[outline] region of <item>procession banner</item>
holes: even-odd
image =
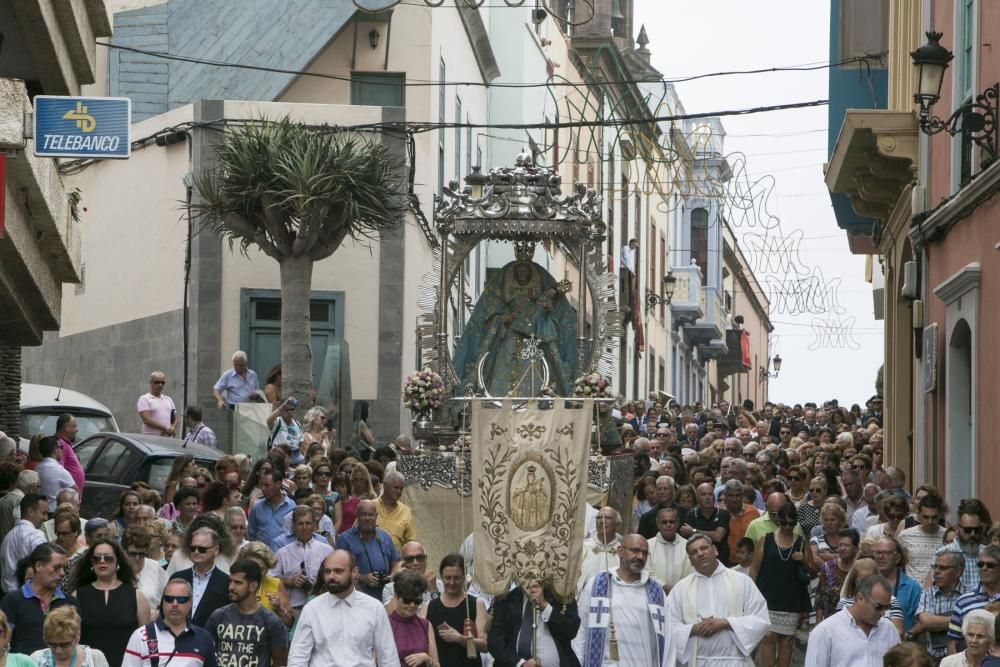
[[[555,595],[565,602],[574,596],[581,565],[580,543],[584,540],[586,489],[593,400],[547,399],[515,403],[507,398],[502,403],[474,401],[472,412],[472,483],[474,507],[476,578],[484,591],[494,595],[506,593],[512,580],[522,586],[529,581],[547,581]]]

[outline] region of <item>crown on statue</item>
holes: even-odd
[[[515,242],[515,256],[518,261],[525,261],[530,262],[533,258],[535,248],[535,244],[529,241]]]

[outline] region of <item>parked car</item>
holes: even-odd
[[[189,453],[194,456],[196,464],[213,470],[215,462],[223,455],[217,450],[197,444],[185,446],[181,440],[152,435],[99,432],[75,444],[74,449],[85,472],[86,481],[80,510],[81,516],[89,518],[101,517],[110,519],[117,511],[121,492],[140,480],[163,494],[166,480],[176,457]]]
[[[26,451],[30,438],[39,432],[49,435],[55,434],[57,417],[68,412],[76,417],[78,430],[77,439],[81,440],[97,432],[118,432],[119,428],[113,415],[107,407],[85,394],[69,389],[53,386],[26,383],[21,385],[21,400],[20,404],[21,424],[21,449]]]

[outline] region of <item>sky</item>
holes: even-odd
[[[770,317],[775,327],[770,343],[771,353],[782,356],[780,376],[770,380],[769,399],[788,403],[839,399],[841,404],[862,403],[874,393],[874,380],[884,357],[882,322],[874,320],[872,288],[865,280],[865,258],[849,253],[845,232],[838,229],[822,174],[827,152],[827,110],[826,106],[722,118],[726,132],[725,153],[744,153],[747,184],[772,175],[774,185],[765,204],[775,219],[766,226],[752,222],[762,216],[731,219],[733,230],[762,285],[777,284],[778,294],[788,294],[787,283],[778,282],[790,275],[812,276],[811,281],[794,284],[826,286],[808,294],[809,312],[802,312],[802,298],[773,298]],[[652,63],[667,79],[713,72],[827,63],[829,59],[829,1],[771,0],[762,3],[731,0],[636,0],[635,27],[646,24]],[[827,70],[718,77],[674,84],[688,114],[826,99],[828,94]],[[758,251],[766,247],[786,249],[784,253]],[[761,244],[764,237],[771,238],[771,246]],[[762,194],[762,182],[752,190]],[[788,272],[789,258],[796,272]]]

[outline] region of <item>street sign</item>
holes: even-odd
[[[67,97],[39,95],[34,98],[34,152],[36,156],[48,157],[95,158],[111,158],[124,159],[129,157],[131,140],[131,100],[127,98],[95,97]]]

